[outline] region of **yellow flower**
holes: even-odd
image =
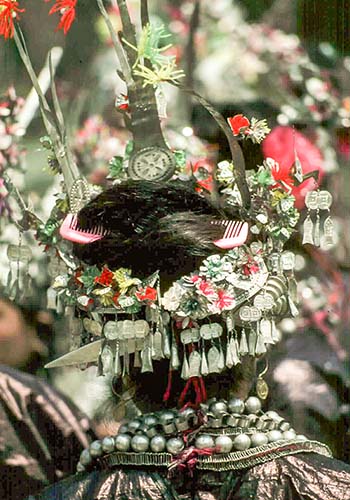
[[[271,205],[273,206],[277,206],[280,202],[280,201],[288,196],[288,193],[276,189],[272,191],[272,196]]]
[[[98,296],[99,299],[102,306],[106,307],[114,305],[113,298],[114,294],[111,288],[109,287],[105,287],[107,288],[93,290],[93,294]]]
[[[124,268],[120,268],[114,272],[113,280],[118,286],[119,290],[121,294],[125,294],[131,286],[138,285],[142,282],[139,279],[131,277],[131,270],[129,269]]]

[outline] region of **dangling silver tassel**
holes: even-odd
[[[114,366],[114,372],[115,376],[119,377],[120,376],[122,372],[121,368],[120,355],[120,344],[118,340],[116,343],[115,357]]]
[[[256,344],[257,340],[257,336],[256,331],[252,328],[249,332],[248,343],[249,349],[249,353],[251,356],[255,356]]]
[[[219,361],[220,353],[216,346],[212,345],[214,346],[211,346],[208,352],[208,365],[209,373],[219,373]]]
[[[259,326],[261,334],[265,344],[272,344],[274,343],[272,337],[272,325],[270,320],[266,318],[262,318]]]
[[[141,366],[141,362],[140,351],[136,350],[135,349],[134,358],[134,362],[133,366],[136,368],[140,368]]]
[[[209,374],[209,370],[206,356],[205,349],[202,349],[201,364],[201,370],[200,368],[201,374],[202,376],[206,376]]]
[[[199,377],[201,374],[200,367],[201,369],[201,357],[198,351],[194,350],[190,353],[189,360],[189,378],[192,377]]]
[[[324,232],[324,237],[323,242],[326,247],[335,245],[334,244],[334,226],[333,221],[329,215],[324,222],[323,230]]]
[[[241,362],[239,354],[239,348],[237,339],[233,337],[231,337],[230,344],[230,349],[233,361],[233,363],[235,366]]]
[[[180,366],[180,362],[177,345],[175,338],[174,337],[172,343],[171,347],[171,351],[170,364],[172,370],[178,370]]]
[[[170,346],[169,337],[168,333],[165,327],[163,327],[163,333],[162,337],[163,343],[162,348],[163,346],[163,353],[165,358],[169,359],[171,355],[171,350]]]
[[[266,353],[267,351],[262,334],[260,333],[262,332],[258,332],[257,335],[257,337],[255,349],[255,355],[258,356],[259,356]]]
[[[50,286],[47,290],[47,308],[53,310],[57,311],[57,294],[56,290],[51,287]]]
[[[189,365],[187,359],[186,353],[184,349],[183,366],[182,364],[181,377],[185,380],[187,380],[189,377]]]
[[[107,374],[113,373],[113,353],[111,348],[109,345],[105,345],[102,351],[101,355],[101,359],[103,371],[103,375],[109,375]]]
[[[318,210],[317,212],[316,221],[314,229],[314,245],[318,247],[320,246],[320,218]]]
[[[247,339],[245,329],[243,328],[242,330],[240,342],[239,347],[239,352],[241,356],[244,356],[248,354],[249,352]]]
[[[141,373],[152,372],[153,372],[152,355],[152,349],[150,345],[148,344],[149,345],[145,345],[141,352],[141,361],[142,359]],[[147,341],[150,342],[150,340]]]
[[[302,244],[314,244],[313,233],[313,223],[309,213],[304,221],[303,228],[303,237]]]
[[[223,371],[225,367],[225,360],[224,353],[222,347],[221,342],[219,342],[219,353],[218,364],[218,368],[219,372]]]
[[[229,338],[227,338],[226,353],[226,358],[225,363],[227,368],[231,369],[233,367],[234,363],[232,354],[231,349],[231,339]]]

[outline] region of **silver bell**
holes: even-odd
[[[233,441],[232,440],[229,436],[225,435],[221,435],[216,438],[215,443],[216,450],[220,453],[229,453],[232,449],[233,445]]]
[[[214,448],[215,445],[214,440],[210,435],[206,434],[203,434],[198,436],[195,442],[195,447],[199,449],[212,448]]]
[[[144,452],[148,450],[149,444],[149,439],[147,436],[141,435],[135,435],[131,440],[131,448],[136,452]]]
[[[236,450],[242,451],[248,449],[251,445],[251,441],[248,435],[246,434],[240,434],[236,436],[233,442],[233,445]]]
[[[166,441],[164,437],[160,435],[156,435],[151,439],[150,444],[150,449],[154,452],[162,452],[165,450],[166,446]]]
[[[168,440],[166,444],[167,451],[172,454],[175,455],[179,454],[184,448],[184,441],[180,438],[172,438]]]
[[[115,439],[115,447],[117,451],[126,452],[129,450],[131,441],[131,437],[127,434],[118,434]]]

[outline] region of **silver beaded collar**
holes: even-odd
[[[245,402],[235,398],[228,401],[212,399],[197,411],[191,408],[180,410],[169,410],[143,415],[122,425],[117,435],[94,441],[89,447],[82,452],[76,471],[90,470],[96,467],[109,468],[116,466],[148,466],[170,468],[188,451],[193,451],[196,458],[196,468],[206,470],[223,471],[241,469],[271,460],[278,457],[303,452],[314,452],[328,456],[332,454],[327,446],[317,442],[308,440],[305,436],[297,435],[288,422],[273,411],[262,412],[260,399],[250,396]]]

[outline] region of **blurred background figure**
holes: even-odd
[[[4,295],[0,295],[0,364],[4,364],[14,368],[17,368],[33,374],[42,366],[49,353],[48,343],[52,334],[53,316],[48,312],[39,310],[32,306],[19,306],[12,302]]]
[[[59,393],[44,381],[39,378],[2,365],[0,365],[0,498],[5,500],[20,500],[75,471],[76,462],[83,447],[87,445],[93,435],[88,419],[72,404]]]

